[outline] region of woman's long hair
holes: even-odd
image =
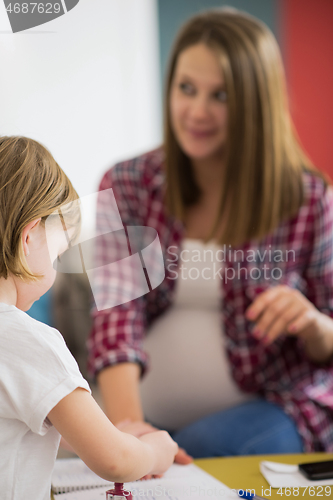
[[[190,160],[180,148],[171,125],[170,112],[170,93],[179,54],[188,47],[201,43],[214,51],[223,71],[227,93],[228,123],[225,163],[220,167],[225,169],[219,211],[212,227],[210,238],[215,237],[223,219],[222,233],[219,237],[219,242],[236,245],[261,237],[269,233],[282,221],[296,214],[304,200],[302,176],[304,169],[316,171],[300,146],[293,128],[287,104],[284,73],[279,48],[273,35],[264,24],[251,16],[234,9],[220,9],[199,14],[190,19],[182,28],[175,42],[171,55],[166,85],[164,141],[166,160],[166,204],[170,214],[184,221],[186,209],[199,201],[201,194],[200,189],[195,180]]]

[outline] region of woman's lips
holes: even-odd
[[[187,129],[188,134],[197,139],[206,138],[210,137],[215,134],[215,130],[203,130],[191,129]]]

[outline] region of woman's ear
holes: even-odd
[[[23,229],[22,236],[22,240],[24,255],[27,256],[29,255],[29,243],[31,236],[31,231],[36,228],[39,224],[41,220],[41,218],[40,218],[31,222]]]

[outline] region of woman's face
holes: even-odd
[[[170,91],[170,110],[171,124],[176,138],[183,151],[193,160],[208,160],[222,157],[224,147],[226,142],[227,126],[227,107],[225,85],[221,66],[214,52],[204,44],[200,43],[187,48],[179,54]]]

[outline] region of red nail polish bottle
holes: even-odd
[[[122,500],[126,499],[129,500],[133,500],[132,494],[128,491],[123,489],[123,483],[114,483],[114,489],[108,490],[106,493],[106,500]]]

